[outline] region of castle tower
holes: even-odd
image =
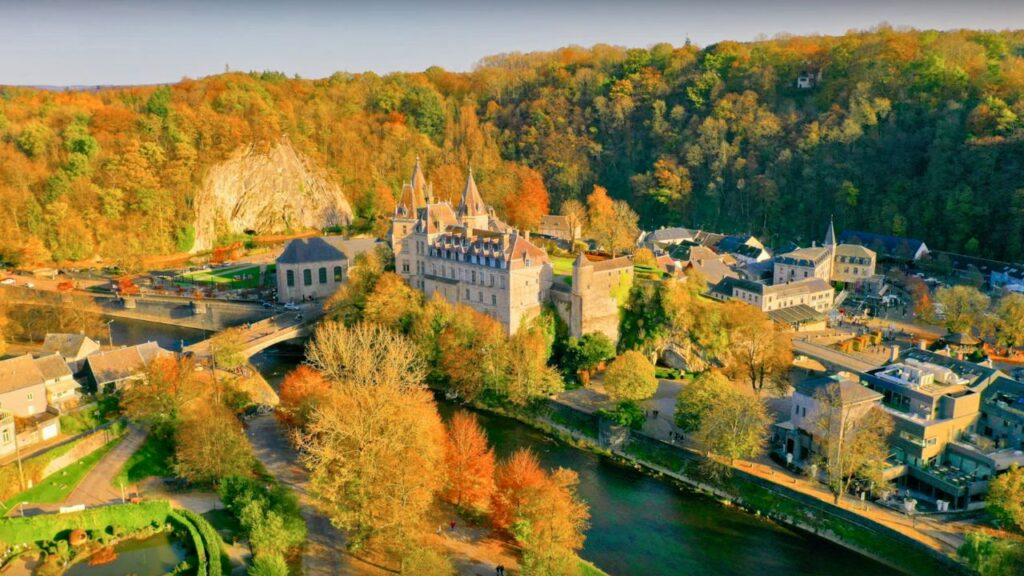
[[[462,194],[457,213],[457,217],[462,224],[470,228],[479,229],[487,229],[488,225],[488,215],[487,208],[482,199],[475,183],[471,169],[469,169],[466,185]]]

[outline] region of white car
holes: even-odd
[[[285,310],[296,311],[301,310],[301,307],[294,303],[290,302],[283,305]]]
[[[12,285],[16,284],[16,280],[13,278],[6,278],[1,281],[0,280],[0,284],[7,285]]]
[[[34,283],[30,282],[29,282],[25,284],[25,288],[26,287],[30,289],[34,289],[35,287]]]

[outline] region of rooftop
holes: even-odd
[[[848,405],[879,401],[883,398],[883,395],[869,388],[855,379],[841,374],[834,374],[826,377],[807,379],[796,384],[796,391],[802,395],[813,398],[827,390],[831,386],[837,386],[843,405]]]

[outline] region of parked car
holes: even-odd
[[[263,308],[267,309],[271,309],[273,308],[273,304],[272,303],[267,301],[264,301],[260,303]]]
[[[25,288],[26,287],[30,289],[34,289],[35,287],[34,283],[30,282],[29,282],[25,284]]]
[[[0,280],[0,284],[7,285],[12,285],[16,284],[16,280],[13,278],[8,277],[10,278],[6,278],[1,281]]]
[[[291,302],[284,304],[284,308],[285,310],[296,311],[301,310],[301,307],[299,305],[292,302]]]

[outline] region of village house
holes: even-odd
[[[373,249],[376,244],[375,239],[349,239],[339,236],[300,238],[289,241],[284,251],[276,260],[276,280],[278,301],[284,303],[295,303],[304,301],[325,299],[333,294],[347,278],[347,272],[357,255]]]
[[[61,357],[55,354],[37,358],[27,354],[0,361],[0,458],[15,451],[15,433],[18,445],[27,446],[54,438],[60,433],[59,411],[77,403],[79,384],[72,379],[71,371]]]
[[[561,240],[567,243],[580,239],[582,234],[582,228],[579,222],[576,222],[571,225],[568,217],[560,215],[553,215],[550,214],[542,216],[538,231],[539,235],[546,236],[554,239]]]
[[[849,373],[841,373],[824,377],[807,379],[796,384],[792,399],[790,419],[775,425],[773,432],[773,446],[790,463],[801,465],[810,462],[814,456],[820,455],[823,435],[820,398],[827,394],[832,395],[834,386],[834,397],[839,400],[840,405],[833,408],[837,415],[855,422],[864,416],[872,408],[880,405],[883,395],[863,385],[857,376]],[[838,437],[840,424],[838,419],[829,419],[830,437]]]
[[[721,301],[738,300],[756,307],[765,312],[770,312],[804,305],[820,314],[827,314],[833,306],[834,291],[830,285],[820,278],[808,278],[785,284],[768,285],[750,280],[726,277],[710,289],[708,295],[713,298]]]
[[[545,250],[531,242],[529,231],[517,231],[499,219],[494,210],[485,205],[470,170],[457,208],[446,202],[435,202],[418,158],[410,181],[403,186],[392,222],[390,237],[397,272],[411,286],[430,296],[438,294],[451,303],[466,305],[499,321],[511,335],[522,325],[540,314],[545,304],[551,302],[570,326],[582,330],[596,326],[617,341],[617,326],[607,321],[607,310],[617,298],[611,291],[618,285],[625,266],[620,259],[604,264],[595,261],[593,269],[577,270],[579,265],[588,266],[589,260],[574,264],[573,275],[588,278],[570,287],[560,281],[553,291],[553,268]],[[627,275],[632,279],[631,264]]]
[[[823,245],[804,248],[798,248],[777,254],[774,258],[773,284],[781,284],[809,278],[819,278],[827,282],[843,282],[854,283],[867,281],[875,275],[876,256],[873,251],[861,245],[836,243],[833,224],[830,220]]]
[[[144,373],[148,365],[156,358],[173,353],[162,348],[155,342],[150,341],[142,344],[95,353],[87,357],[85,361],[85,373],[91,392],[106,393],[122,390],[133,382],[145,377]]]
[[[91,354],[99,351],[101,347],[99,343],[83,334],[51,333],[45,335],[42,351],[48,354],[59,354],[68,365],[73,373],[80,371],[84,364],[84,359]]]
[[[929,251],[924,242],[917,239],[851,230],[844,230],[839,237],[839,243],[844,244],[851,244],[862,245],[876,253],[879,257],[887,260],[899,262],[915,262],[928,255]]]

